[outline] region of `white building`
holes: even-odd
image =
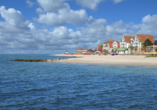
[[[118,48],[120,48],[119,43],[119,42],[114,40],[110,40],[106,42],[104,42],[103,47],[103,51],[106,50],[109,52],[112,52],[112,49],[115,50]]]
[[[120,47],[123,48],[128,48],[129,52],[128,50],[129,55],[131,53],[131,49],[128,47],[133,46],[135,48],[137,49],[132,51],[140,52],[142,47],[142,43],[146,41],[148,39],[152,42],[156,41],[154,40],[154,36],[152,35],[144,35],[138,34],[135,36],[124,36],[121,41],[120,43]]]

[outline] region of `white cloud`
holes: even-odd
[[[116,22],[111,25],[107,25],[106,28],[109,33],[115,34],[122,35],[127,32],[127,30],[125,26],[124,25],[123,21],[121,20],[117,22]]]
[[[146,16],[142,18],[142,23],[140,24],[134,25],[131,27],[138,27],[133,29],[137,30],[137,33],[140,34],[149,34],[153,35],[157,37],[157,30],[156,32],[157,26],[157,15],[152,15],[152,16],[148,14],[147,16],[146,14]]]
[[[60,9],[67,8],[68,6],[68,4],[66,3],[62,3],[67,0],[37,0],[37,1],[40,5],[45,11],[52,11],[52,12],[56,11]]]
[[[32,24],[34,23],[31,23],[27,26],[31,29],[34,29],[36,27]]]
[[[117,4],[115,3],[119,3],[126,0],[113,0],[114,3]]]
[[[101,2],[105,0],[76,0],[76,2],[80,5],[84,7],[91,8],[89,9],[96,10],[97,9],[97,5]]]
[[[76,25],[83,24],[88,20],[86,11],[82,9],[83,10],[71,10],[70,7],[66,7],[68,8],[59,9],[58,12],[59,13],[49,12],[45,13],[47,14],[43,13],[44,14],[39,14],[39,18],[34,20],[39,21],[37,22],[45,24],[49,25],[53,25],[58,26],[67,25],[65,24],[70,23]]]
[[[29,0],[27,0],[26,3],[27,3],[29,7],[33,7],[33,6],[35,3]]]
[[[80,47],[87,48],[97,48],[98,43],[99,44],[103,44],[103,42],[112,39],[120,41],[123,36],[126,35],[134,35],[136,34],[132,29],[136,29],[138,34],[152,34],[157,37],[157,30],[156,32],[157,24],[157,15],[148,15],[142,18],[142,23],[133,25],[131,24],[126,24],[121,20],[111,24],[108,24],[106,19],[100,18],[102,19],[94,19],[91,15],[88,19],[86,14],[86,13],[79,10],[74,11],[74,10],[63,8],[65,9],[60,9],[59,8],[58,13],[54,13],[52,14],[57,14],[57,16],[62,18],[57,18],[64,21],[67,20],[67,21],[62,23],[69,23],[76,24],[76,19],[78,18],[77,24],[81,23],[79,17],[86,18],[86,21],[82,21],[87,25],[84,25],[75,29],[68,29],[68,28],[64,26],[60,26],[52,28],[45,28],[37,26],[34,22],[32,23],[25,19],[24,18],[21,12],[12,8],[6,10],[4,6],[1,7],[0,8],[0,14],[4,20],[5,21],[0,21],[0,52],[19,52],[30,53],[34,52],[41,53],[49,52],[57,50],[62,50],[60,51],[64,52],[64,50],[75,50],[75,49]],[[64,12],[68,11],[71,15],[65,16]],[[49,22],[50,23],[52,22],[50,18],[50,22],[48,19],[44,20]],[[74,15],[77,14],[77,18],[74,18],[73,14]],[[53,12],[47,12],[51,14]],[[56,21],[54,22],[58,22],[60,21]],[[56,23],[51,23],[54,24]]]
[[[45,11],[43,9],[39,8],[37,8],[36,11],[38,13],[43,13]]]
[[[5,6],[1,6],[0,8],[0,12],[1,16],[5,21],[4,22],[0,22],[0,26],[6,29],[8,29],[8,31],[12,31],[15,30],[13,31],[20,29],[20,30],[25,29],[23,30],[28,29],[27,25],[29,24],[29,21],[23,18],[23,17],[20,11],[16,10],[12,8],[10,8],[7,10],[6,11]],[[5,29],[4,31],[6,31]]]
[[[81,5],[82,7],[86,7],[93,10],[97,10],[97,6],[100,5],[98,4],[104,1],[108,1],[107,0],[76,0],[77,4]],[[122,2],[123,1],[127,1],[125,0],[108,0],[111,1],[112,1],[116,4]]]

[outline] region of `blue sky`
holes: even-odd
[[[1,0],[0,3],[0,50],[0,54],[39,54],[43,53],[47,54],[64,53],[66,49],[70,52],[74,52],[78,48],[97,48],[97,45],[101,44],[105,41],[112,39],[115,40],[120,41],[124,35],[149,34],[153,35],[157,41],[157,34],[156,30],[157,26],[157,14],[156,10],[157,0]]]

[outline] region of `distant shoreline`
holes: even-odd
[[[142,66],[157,67],[157,57],[153,58],[145,58],[145,56],[141,56],[127,55],[122,55],[124,56],[120,55],[115,56],[107,55],[99,55],[101,56],[97,55],[70,55],[59,54],[55,55],[49,55],[52,56],[61,56],[78,57],[76,58],[72,58],[65,60],[60,60],[56,62],[60,62],[65,63],[82,64],[86,64],[103,65],[111,65],[128,66]]]

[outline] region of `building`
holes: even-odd
[[[157,45],[157,41],[156,39],[153,43],[153,45]]]
[[[144,43],[148,38],[152,43],[156,40],[154,40],[154,36],[152,35],[146,35],[138,34],[135,36],[123,36],[123,37],[120,43],[120,47],[123,48],[127,48],[128,49],[128,53],[130,54],[132,50],[130,48],[131,46],[135,48],[136,50],[133,51],[136,52],[140,52],[142,47],[142,43]]]
[[[66,54],[68,54],[68,51],[65,51]]]
[[[103,51],[112,52],[113,49],[114,51],[118,49],[119,48],[120,48],[119,42],[114,40],[110,40],[106,42],[104,42],[103,47]]]
[[[88,51],[84,48],[80,48],[76,49],[75,53],[78,54],[82,54],[87,52]]]
[[[98,45],[97,51],[102,51],[103,47],[103,45]]]

